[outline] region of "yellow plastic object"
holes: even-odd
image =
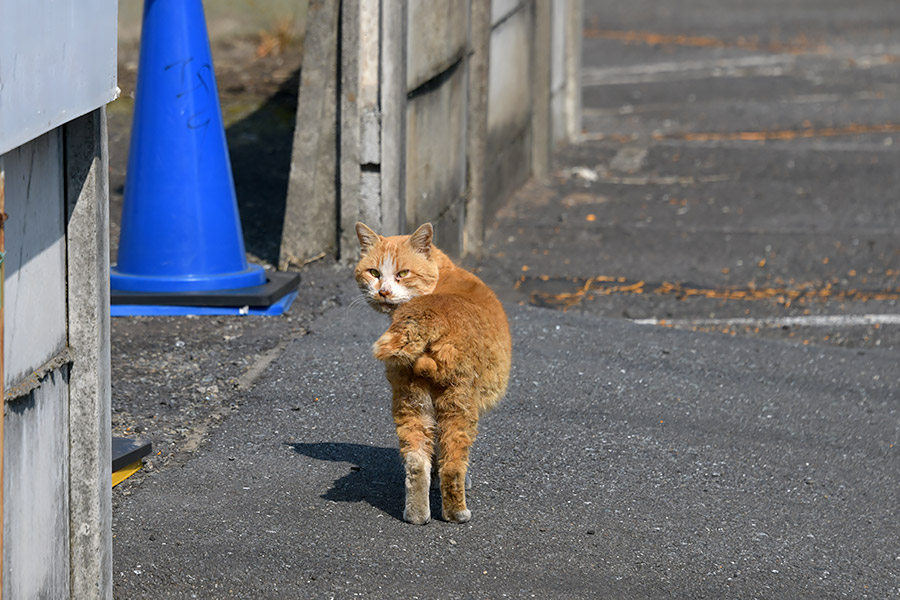
[[[135,473],[142,468],[143,464],[141,460],[138,460],[112,473],[112,487],[114,487]]]

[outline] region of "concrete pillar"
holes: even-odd
[[[382,226],[385,234],[406,233],[407,225],[406,171],[407,159],[407,78],[408,0],[381,0],[381,64],[380,68],[381,82],[381,182]]]
[[[564,86],[562,94],[563,98],[564,128],[560,135],[554,135],[554,141],[561,143],[576,143],[581,139],[582,119],[582,113],[581,86],[580,82],[583,29],[583,0],[565,0],[564,31]]]
[[[304,261],[322,252],[333,252],[337,250],[337,233],[338,213],[336,176],[337,98],[336,94],[339,45],[339,10],[342,2],[334,0],[310,0],[307,15],[307,26],[297,111],[279,262],[279,268],[284,269],[290,266],[302,266]]]
[[[531,156],[532,176],[539,181],[544,181],[548,178],[550,171],[551,141],[551,128],[552,124],[550,108],[551,88],[552,13],[550,0],[534,0],[534,41],[531,49],[532,55],[532,110],[531,115],[532,141]]]
[[[535,0],[504,0],[492,2],[492,27],[490,43],[490,61],[488,79],[488,127],[485,181],[485,214],[487,218],[496,213],[508,197],[532,175],[534,95],[535,15]]]
[[[468,72],[469,77],[467,151],[467,193],[462,253],[466,255],[481,256],[484,235],[485,182],[485,170],[487,146],[488,120],[488,71],[490,62],[491,4],[482,0],[470,0],[470,18]]]
[[[343,3],[341,14],[340,101],[340,131],[339,154],[340,182],[339,195],[340,227],[340,258],[351,262],[356,259],[358,247],[354,226],[357,221],[363,221],[381,233],[398,233],[399,229],[398,197],[386,203],[382,203],[382,121],[380,76],[381,30],[381,6],[379,0],[361,0]]]
[[[338,113],[338,158],[339,182],[337,192],[338,214],[338,256],[347,255],[355,239],[355,221],[360,220],[359,205],[364,202],[361,197],[361,154],[366,151],[361,147],[363,126],[360,115],[362,101],[359,97],[360,89],[360,65],[365,59],[361,57],[360,45],[373,40],[365,39],[361,20],[367,12],[363,1],[343,3],[340,14],[340,54],[337,58],[339,62]],[[369,158],[378,164],[378,156]],[[377,29],[374,41],[377,45]],[[378,228],[373,222],[370,226]],[[377,96],[375,102],[377,109]]]
[[[65,193],[67,205],[67,225],[66,232],[67,264],[68,344],[73,360],[69,375],[69,505],[71,597],[82,599],[112,599],[111,418],[109,276],[108,151],[105,108],[99,108],[64,125]]]

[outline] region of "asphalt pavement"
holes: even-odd
[[[473,456],[472,522],[460,526],[438,520],[421,527],[402,521],[403,481],[390,414],[388,385],[368,349],[386,322],[363,307],[332,309],[311,325],[309,334],[293,340],[241,402],[241,407],[218,427],[187,462],[162,469],[116,502],[116,596],[124,598],[663,598],[888,598],[900,593],[898,429],[896,354],[886,351],[805,346],[653,328],[604,318],[511,306],[516,364],[507,399],[483,423]]]
[[[114,577],[116,598],[900,598],[900,224],[896,201],[900,92],[900,6],[892,0],[848,4],[834,0],[729,2],[636,0],[626,3],[585,0],[584,142],[558,151],[552,180],[527,184],[489,227],[486,256],[468,261],[496,290],[508,308],[514,340],[514,366],[507,398],[483,420],[472,458],[471,522],[459,526],[439,520],[439,495],[431,498],[435,519],[424,527],[402,522],[403,481],[382,366],[370,356],[371,343],[386,327],[385,317],[351,301],[358,295],[349,268],[322,261],[304,269],[300,296],[287,317],[116,319],[113,325],[114,424],[139,423],[140,436],[164,440],[146,468],[114,489]]]
[[[585,7],[583,67],[584,143],[559,151],[552,181],[528,186],[493,225],[485,268],[492,280],[503,281],[508,300],[690,329],[858,347],[900,347],[900,211],[898,205],[900,143],[900,5],[892,0],[871,0],[851,5],[836,0],[680,1],[637,0],[623,3],[587,1]]]

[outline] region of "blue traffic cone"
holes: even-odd
[[[266,287],[267,274],[260,266],[247,264],[246,256],[202,3],[198,0],[144,0],[139,68],[117,264],[111,269],[112,304],[215,305],[246,303],[246,292],[234,301],[235,292]],[[191,314],[198,311],[148,313],[146,309],[127,314]]]

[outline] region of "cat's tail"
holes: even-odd
[[[446,329],[446,321],[433,313],[427,312],[414,316],[395,315],[395,319],[389,328],[373,345],[373,355],[380,361],[397,361],[412,366],[414,371],[421,376],[434,376],[438,369],[452,367],[458,354],[454,346],[443,340]]]
[[[380,361],[397,360],[407,363],[413,364],[424,355],[432,340],[431,332],[425,331],[414,321],[407,318],[402,321],[395,321],[384,334],[379,337],[373,345],[373,355]]]

